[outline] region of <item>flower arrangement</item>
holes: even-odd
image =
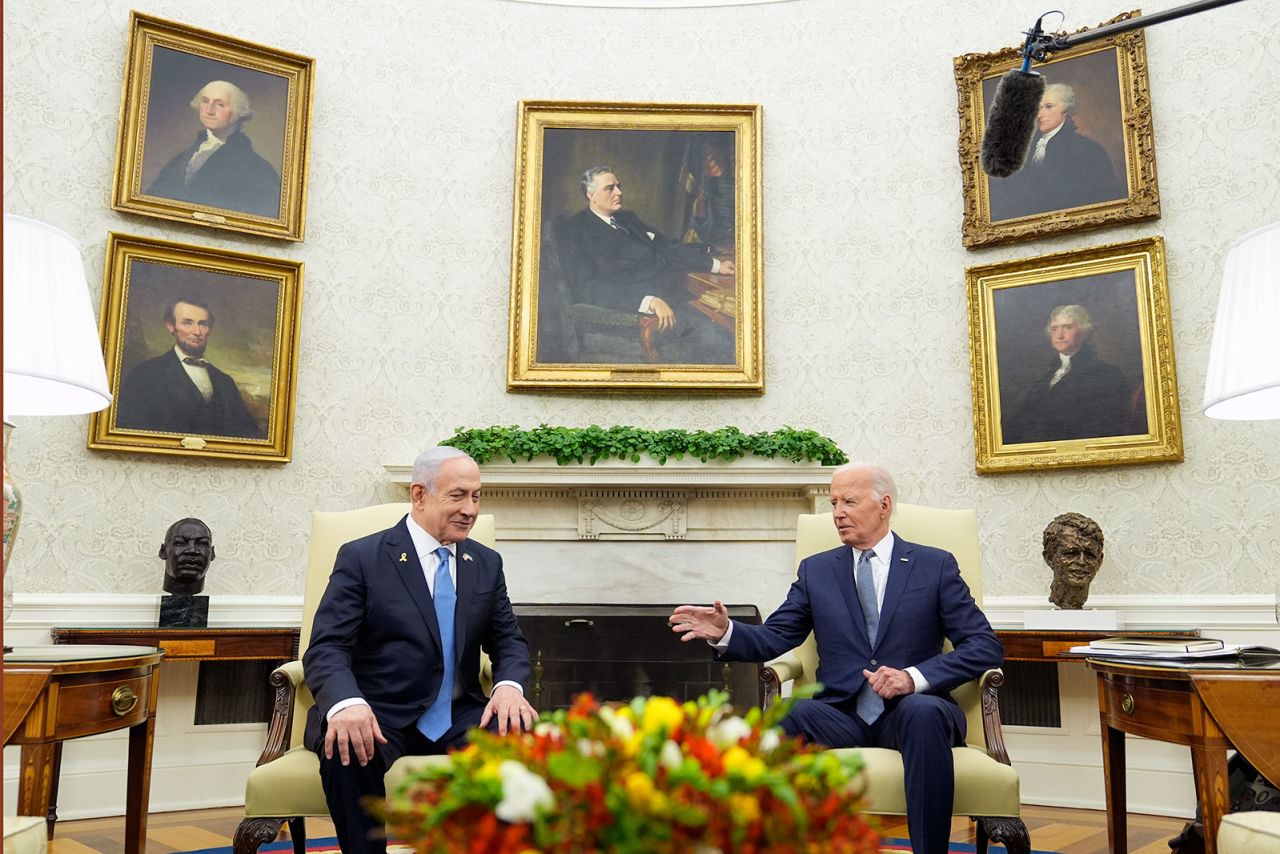
[[[425,768],[381,806],[389,837],[408,841],[417,850],[498,854],[502,852],[703,852],[876,852],[879,838],[859,813],[861,760],[840,756],[783,735],[776,725],[786,711],[787,701],[776,702],[766,713],[754,708],[744,718],[731,714],[726,693],[715,692],[683,705],[668,697],[637,698],[623,707],[602,706],[589,694],[580,695],[568,710],[557,711],[537,724],[533,732],[505,737],[474,729],[470,746],[450,755],[448,764]]]

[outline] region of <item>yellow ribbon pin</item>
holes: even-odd
[[[401,562],[407,562],[407,553],[401,553],[399,560]]]

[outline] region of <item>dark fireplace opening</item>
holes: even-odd
[[[708,644],[700,641],[684,642],[669,628],[667,620],[676,605],[650,604],[513,604],[513,608],[529,644],[534,667],[530,701],[541,712],[568,707],[577,693],[590,692],[600,701],[628,701],[636,696],[665,695],[682,701],[694,699],[712,689],[728,690],[734,707],[741,712],[762,702],[759,663],[717,663]],[[755,605],[726,605],[731,619],[756,625],[762,621]]]

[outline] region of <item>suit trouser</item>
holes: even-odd
[[[362,797],[385,797],[384,775],[398,758],[410,755],[439,755],[467,745],[466,732],[479,724],[484,707],[465,697],[453,702],[453,725],[438,741],[431,741],[420,732],[414,723],[399,729],[380,727],[388,743],[384,745],[375,744],[375,755],[366,766],[361,766],[352,752],[349,765],[343,765],[336,747],[332,759],[325,759],[323,744],[327,723],[322,724],[320,741],[317,750],[324,793],[343,854],[386,854],[385,832],[382,824],[367,813],[361,802]],[[496,729],[496,716],[490,723],[490,728]]]
[[[854,698],[838,703],[815,700],[799,700],[781,724],[789,735],[802,735],[809,741],[835,748],[868,746],[895,749],[901,753],[904,769],[908,827],[913,851],[917,854],[945,854],[948,848],[954,792],[954,774],[951,747],[963,746],[966,728],[964,714],[957,704],[930,694],[910,694],[889,702],[887,709],[874,724],[868,725],[856,715]]]

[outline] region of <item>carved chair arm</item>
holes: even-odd
[[[803,660],[793,651],[763,665],[760,672],[763,696],[763,706],[767,708],[779,695],[782,683],[797,678],[803,674],[804,670]]]
[[[998,698],[998,692],[1006,679],[1001,669],[990,669],[982,675],[979,684],[982,707],[983,728],[989,756],[1005,765],[1012,765],[1002,735]]]
[[[276,759],[290,748],[290,736],[294,711],[298,690],[305,686],[305,682],[302,661],[297,660],[284,663],[270,674],[270,684],[276,689],[271,719],[268,726],[266,745],[256,764],[260,766]]]

